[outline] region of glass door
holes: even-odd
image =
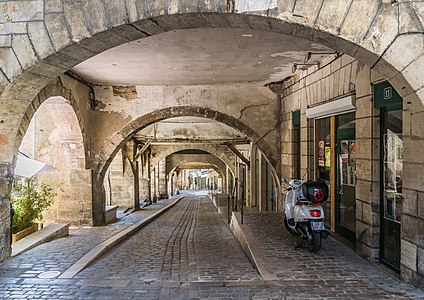
[[[403,198],[402,189],[403,150],[402,129],[402,110],[386,111],[382,110],[382,117],[381,154],[382,160],[381,172],[382,191],[381,196],[382,218],[381,243],[380,250],[381,259],[386,265],[399,272],[400,268],[400,245],[401,219]]]
[[[336,215],[336,232],[344,237],[354,243],[356,242],[356,199],[355,195],[356,177],[356,152],[355,129],[355,113],[350,113],[338,116],[337,117],[337,126],[336,137],[337,143],[336,147],[337,159],[337,174]]]
[[[331,164],[331,129],[330,118],[325,118],[316,120],[316,139],[315,144],[316,150],[316,180],[325,182],[328,185],[330,190],[330,194],[329,199],[331,199],[331,186],[330,182]],[[332,213],[331,200],[325,201],[322,205],[324,210],[325,220],[325,225],[331,228],[332,224],[331,219]]]

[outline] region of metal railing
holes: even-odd
[[[243,197],[239,197],[238,192],[238,185],[242,190],[244,187],[240,185],[240,181],[236,178],[235,177],[235,182],[231,195],[228,195],[228,225],[229,223],[230,225],[232,212],[237,212],[240,207],[241,219],[241,224],[243,224],[244,212],[244,201]],[[242,193],[241,191],[241,195],[244,195],[243,191]]]

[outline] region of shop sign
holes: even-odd
[[[402,108],[402,98],[392,86],[389,82],[386,81],[381,83],[376,84],[373,86],[374,90],[374,106],[377,108],[385,107],[388,108],[393,108],[398,107]]]

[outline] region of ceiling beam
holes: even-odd
[[[140,150],[139,150],[134,159],[135,161],[147,150],[150,145],[150,142],[146,142],[146,144],[144,144]]]
[[[250,166],[250,161],[233,145],[235,144],[229,143],[225,143],[225,145],[229,147],[235,155],[239,157],[249,168]]]

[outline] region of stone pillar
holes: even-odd
[[[92,197],[93,201],[92,203],[93,221],[93,225],[96,226],[105,225],[105,201],[106,197],[103,182],[103,178],[100,178],[100,175],[95,171],[97,170],[92,170]]]
[[[260,212],[261,211],[266,211],[267,201],[267,192],[266,187],[267,189],[266,180],[267,180],[266,167],[267,162],[264,156],[260,152],[259,161],[259,172],[259,183],[258,181],[259,196],[258,203]]]
[[[257,148],[255,144],[251,143],[250,156],[249,180],[249,187],[250,185],[249,192],[249,201],[247,202],[247,206],[252,207],[256,207],[257,200],[256,197],[257,182],[256,181],[256,172],[257,172],[256,168]]]
[[[12,185],[13,177],[14,163],[1,163],[0,166],[0,217],[1,221],[0,226],[0,262],[10,257],[11,253],[11,214],[10,197],[10,193]]]
[[[133,206],[135,210],[139,210],[140,209],[139,198],[139,192],[140,188],[139,181],[139,165],[137,160],[135,160],[137,152],[137,144],[133,141],[135,140],[129,140],[126,145],[125,149],[125,154],[126,160],[131,169],[133,180],[132,184],[133,186],[133,193],[132,198]]]
[[[118,205],[122,207],[133,207],[135,194],[134,193],[134,177],[132,173],[131,165],[126,158],[126,154],[120,150],[115,157],[112,162],[110,166],[111,174],[110,172],[111,192],[111,205]]]
[[[166,164],[166,160],[164,159],[158,163],[158,193],[160,198],[168,198],[167,179]]]
[[[402,190],[404,198],[402,208],[401,239],[401,278],[418,286],[424,286],[424,240],[423,236],[424,220],[424,174],[422,171],[424,168],[424,159],[423,155],[424,143],[424,108],[419,99],[413,95],[404,98],[403,125],[403,147],[404,151],[403,160],[403,175]]]
[[[139,178],[140,184],[140,198],[144,198],[149,199],[149,184],[148,165],[148,161],[147,154],[146,152],[141,155],[140,159],[141,159],[139,171],[140,171],[140,180]]]
[[[134,206],[135,210],[139,210],[140,208],[140,188],[139,169],[139,163],[139,162],[137,161],[133,162],[134,166],[133,172],[134,170]]]
[[[374,108],[372,101],[372,91],[370,81],[370,69],[366,66],[357,74],[356,93],[356,104],[357,108],[356,115],[356,176],[357,180],[356,185],[356,244],[357,252],[369,260],[375,260],[379,257],[380,243],[379,237],[380,225],[379,219],[380,207],[380,158],[379,147],[380,143],[379,128],[379,110]]]
[[[152,174],[151,167],[151,153],[149,148],[147,156],[147,166],[148,184],[148,199],[150,203],[153,201],[152,188],[152,183],[151,172]]]

